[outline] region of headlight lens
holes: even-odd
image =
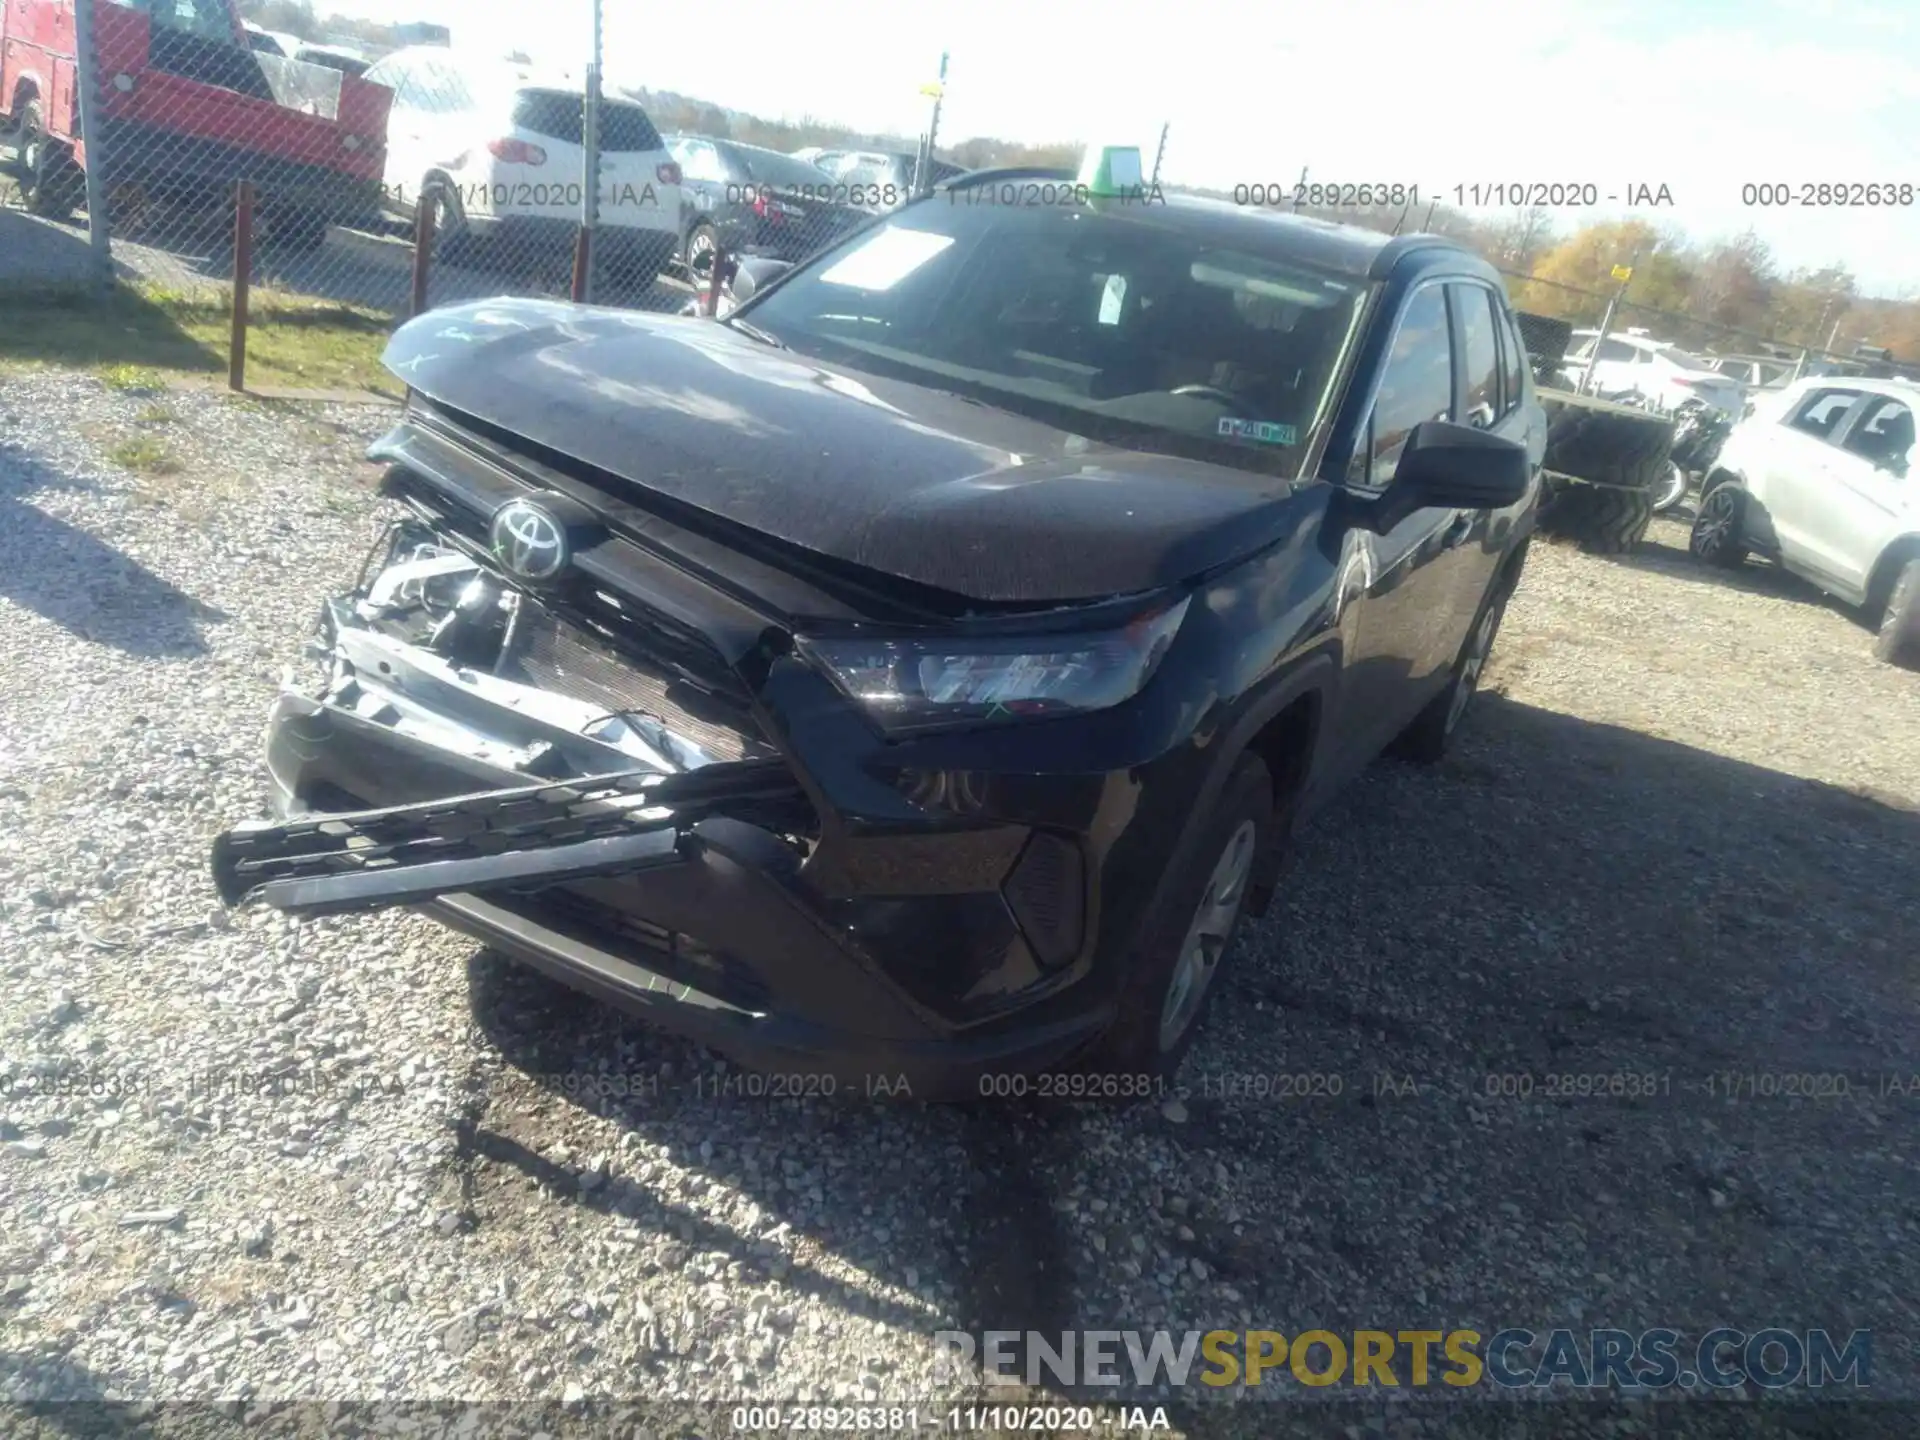
[[[796,647],[891,732],[1050,717],[1106,709],[1132,698],[1151,678],[1177,632],[1189,605],[1185,598],[1170,607],[1150,612],[1123,627],[1095,633],[954,640],[887,638],[800,639]]]

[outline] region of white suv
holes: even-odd
[[[431,206],[445,259],[471,250],[474,239],[498,238],[507,252],[569,254],[583,209],[585,97],[581,84],[562,76],[549,81],[507,63],[461,55],[442,46],[402,49],[379,60],[362,78],[394,90],[388,130],[385,207],[410,219],[420,204]],[[681,171],[643,107],[628,100],[604,97],[601,108],[600,244],[640,252],[656,274],[679,247],[681,199]]]
[[[1761,553],[1845,602],[1862,608],[1878,623],[1877,655],[1907,668],[1920,669],[1920,474],[1915,468],[1916,410],[1920,408],[1920,385],[1894,380],[1808,377],[1762,399],[1753,416],[1732,431],[1706,483],[1689,545],[1696,558],[1736,568],[1752,553]]]
[[[1737,380],[1714,371],[1705,360],[1670,344],[1631,334],[1610,334],[1602,342],[1596,330],[1575,330],[1562,368],[1569,384],[1576,384],[1591,365],[1590,392],[1610,399],[1641,399],[1672,412],[1691,400],[1701,400],[1738,420],[1746,408],[1745,387]]]

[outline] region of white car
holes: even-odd
[[[1737,568],[1756,552],[1865,613],[1877,627],[1876,654],[1906,668],[1920,669],[1920,471],[1916,471],[1916,410],[1920,408],[1920,385],[1896,380],[1808,377],[1761,399],[1754,414],[1730,434],[1705,485],[1689,544],[1694,557],[1718,565]]]
[[[430,205],[446,256],[473,252],[475,240],[494,240],[507,256],[569,254],[583,211],[585,95],[577,80],[546,78],[498,59],[465,57],[445,47],[421,46],[395,51],[372,66],[363,78],[395,92],[388,129],[384,203],[391,213],[411,219],[421,204]],[[601,171],[599,219],[602,244],[634,251],[657,274],[678,247],[682,173],[644,109],[630,100],[602,97],[600,129]]]
[[[1610,334],[1602,342],[1596,330],[1574,330],[1562,369],[1569,384],[1576,384],[1591,367],[1590,393],[1617,400],[1641,399],[1667,411],[1677,410],[1689,400],[1701,400],[1737,419],[1746,407],[1746,388],[1737,380],[1714,371],[1705,360],[1670,344],[1631,334]]]

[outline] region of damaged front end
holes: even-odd
[[[690,710],[699,697],[669,674],[648,672],[513,583],[456,537],[412,518],[393,525],[355,590],[328,602],[308,658],[320,667],[315,684],[283,688],[270,720],[267,758],[277,822],[252,822],[220,836],[214,855],[215,884],[229,905],[256,895],[290,914],[327,914],[419,903],[443,894],[533,889],[672,862],[687,826],[722,813],[779,835],[804,858],[813,822],[804,794],[774,750],[742,728]]]

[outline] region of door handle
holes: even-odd
[[[1442,533],[1441,546],[1444,551],[1456,548],[1467,541],[1475,529],[1476,511],[1462,511],[1457,513]]]

